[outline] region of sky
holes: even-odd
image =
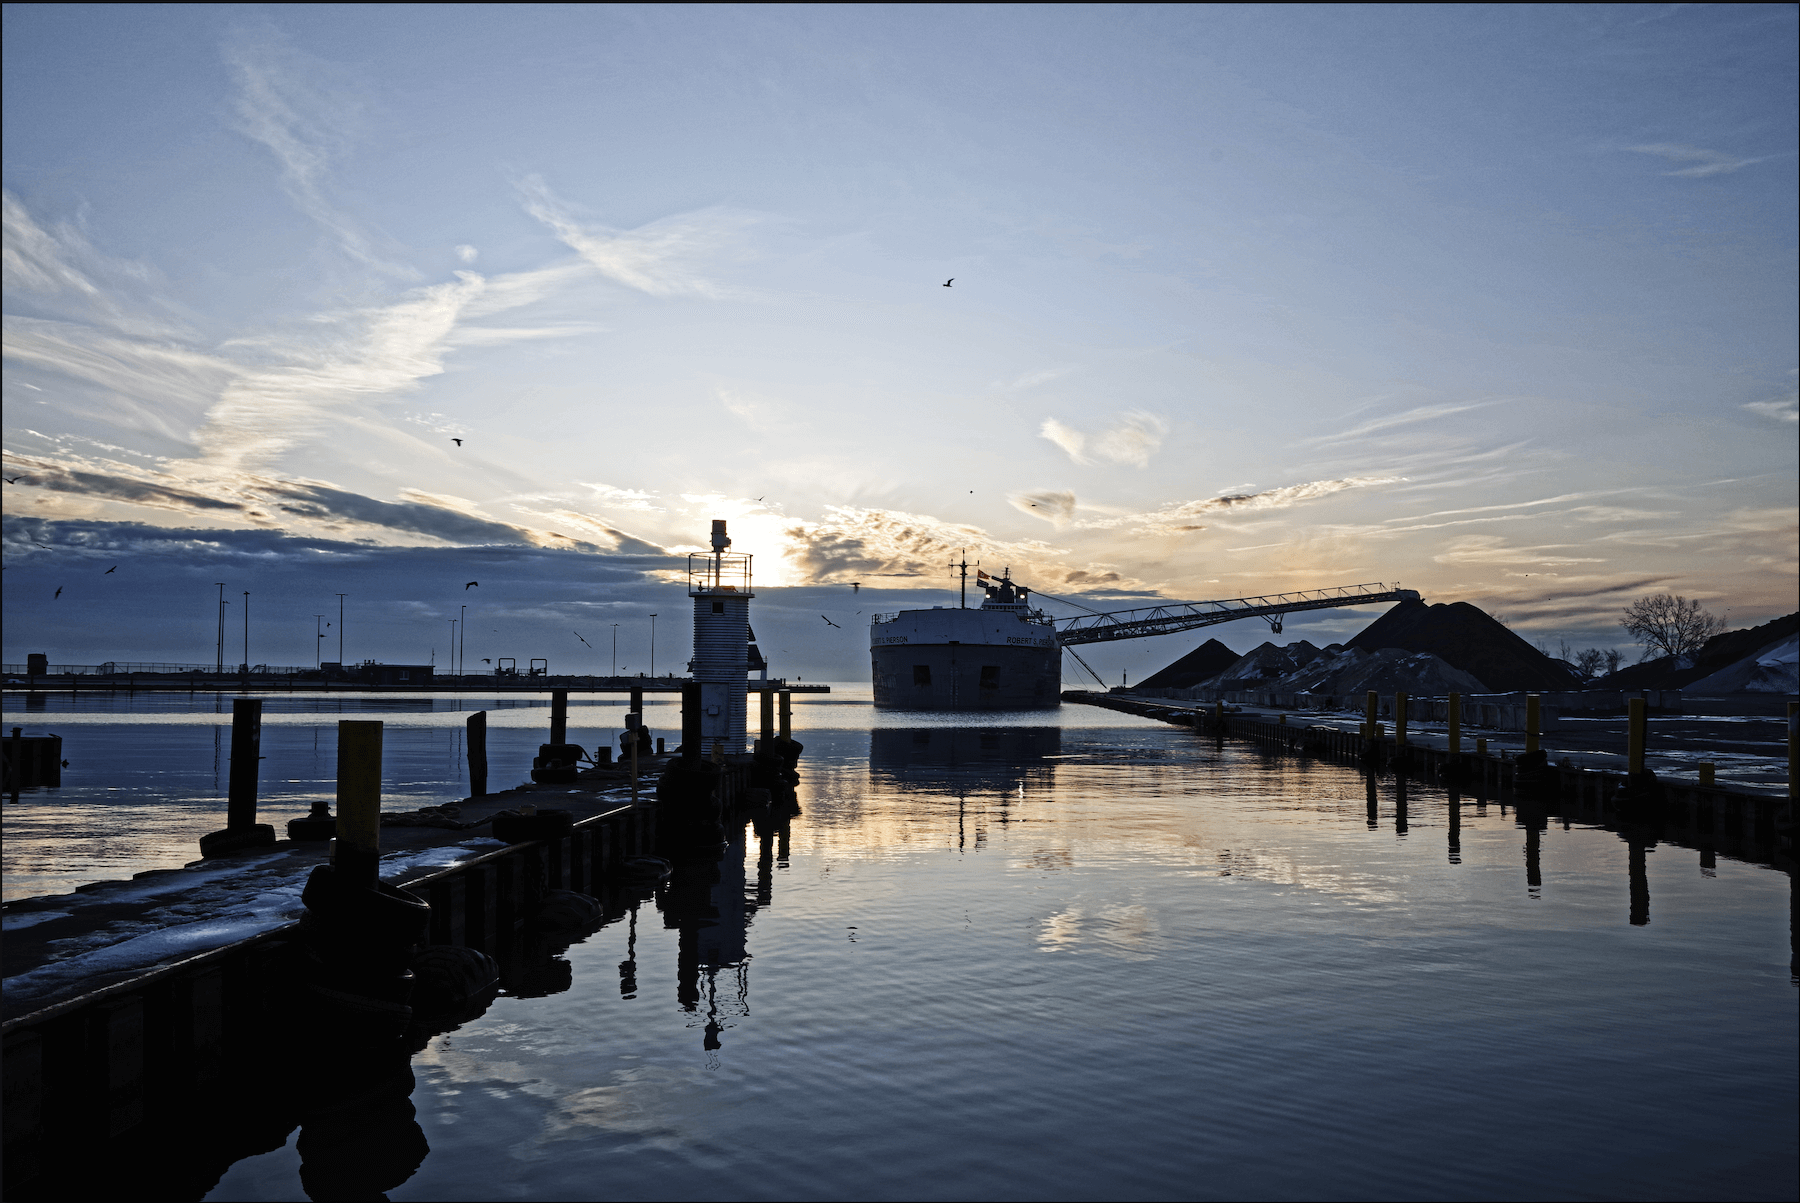
[[[212,662],[221,594],[250,612],[251,663],[312,664],[345,592],[346,658],[445,663],[453,619],[467,661],[544,655],[556,671],[606,671],[616,625],[622,671],[648,668],[650,613],[659,614],[659,671],[686,657],[684,563],[718,517],[755,562],[761,642],[777,674],[849,681],[866,676],[868,613],[956,601],[946,564],[966,554],[1053,595],[1104,608],[1381,581],[1480,606],[1546,645],[1619,646],[1622,605],[1650,591],[1695,596],[1739,628],[1796,608],[1795,9],[1790,6],[809,6],[29,5],[5,6],[4,660]],[[1087,657],[1108,678],[1149,672],[1212,635],[1243,651],[1271,635],[1255,621],[1110,647]],[[1342,641],[1377,616],[1381,607],[1297,617],[1279,640]]]

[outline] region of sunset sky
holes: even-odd
[[[559,671],[605,671],[614,622],[629,671],[646,669],[648,614],[659,613],[659,670],[685,659],[686,594],[666,577],[723,517],[764,585],[753,618],[777,672],[851,681],[867,675],[866,612],[941,603],[955,552],[1090,605],[1239,595],[1382,580],[1497,612],[1529,638],[1615,645],[1621,605],[1661,589],[1698,598],[1742,627],[1796,608],[1795,11],[1791,6],[764,7],[11,5],[5,8],[5,661],[212,660],[217,591],[252,593],[252,662],[311,664],[321,618],[351,593],[351,659],[444,660],[449,622],[471,605],[467,658],[545,655]],[[1254,622],[1090,656],[1110,676],[1153,669],[1212,634],[1243,650],[1269,636]],[[1282,638],[1345,639],[1376,615],[1374,610],[1315,615]]]

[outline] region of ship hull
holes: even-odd
[[[876,708],[937,711],[987,711],[1053,709],[1060,705],[1061,647],[1042,647],[987,644],[909,644],[871,648],[873,695]]]

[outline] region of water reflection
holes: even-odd
[[[875,729],[871,733],[869,767],[877,787],[905,791],[933,791],[950,784],[976,789],[1009,789],[1051,771],[1044,759],[1062,753],[1062,730],[1052,727],[966,728],[914,727]]]

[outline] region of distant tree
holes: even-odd
[[[1576,654],[1573,663],[1580,676],[1585,680],[1591,680],[1601,675],[1607,654],[1598,648],[1588,648]]]
[[[1696,651],[1724,626],[1722,619],[1705,611],[1699,602],[1664,593],[1646,596],[1635,601],[1625,608],[1620,626],[1645,647],[1642,659],[1650,659],[1657,655],[1680,656]]]

